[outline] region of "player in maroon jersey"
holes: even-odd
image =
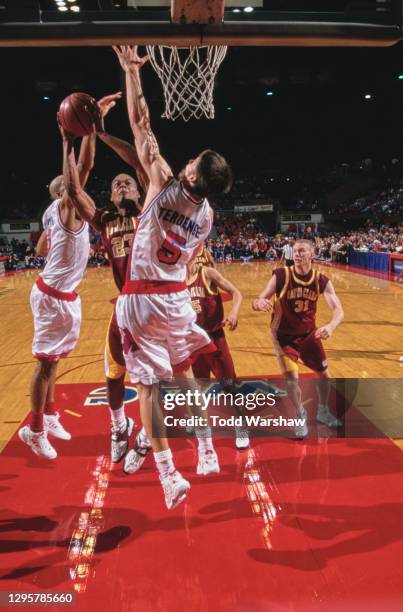
[[[319,404],[316,417],[317,421],[331,427],[338,427],[341,422],[329,411],[328,403],[330,388],[328,364],[322,341],[328,339],[344,317],[343,309],[331,282],[324,274],[312,269],[312,262],[314,255],[314,244],[308,240],[296,240],[293,251],[294,265],[288,268],[275,268],[269,282],[258,298],[253,301],[252,308],[257,311],[273,311],[271,328],[274,348],[281,370],[287,380],[291,399],[296,409],[297,415],[305,424],[296,427],[296,436],[302,438],[308,434],[306,412],[302,403],[301,391],[298,382],[298,368],[297,363],[299,359],[318,375]],[[316,316],[317,302],[322,293],[332,313],[332,318],[329,324],[316,328]],[[269,300],[274,296],[274,308]]]
[[[198,356],[192,366],[194,377],[200,379],[208,379],[212,373],[221,384],[226,392],[233,390],[236,382],[235,368],[223,328],[227,325],[231,332],[237,328],[239,312],[242,300],[242,296],[239,290],[227,279],[215,269],[214,263],[208,250],[204,248],[188,267],[188,275],[187,282],[191,297],[193,308],[197,315],[197,324],[208,332],[218,351],[210,355],[202,354]],[[249,438],[245,428],[236,427],[236,447],[242,449],[249,447]],[[227,317],[224,316],[223,302],[219,289],[231,294],[233,301],[233,306]]]
[[[70,160],[70,176],[66,189],[70,190],[72,202],[83,219],[87,221],[100,236],[110,261],[116,286],[120,293],[124,283],[131,242],[137,227],[137,217],[142,207],[140,192],[135,179],[126,173],[119,174],[111,182],[111,208],[97,209],[94,202],[87,194],[76,189],[76,182],[74,160]],[[111,415],[111,457],[113,462],[119,462],[127,452],[130,438],[134,425],[134,420],[126,416],[124,406],[124,380],[126,369],[120,334],[114,309],[109,325],[106,339],[104,357],[108,399]],[[109,134],[103,132],[98,134],[99,138],[109,146],[129,165],[135,170],[143,193],[148,190],[148,178],[141,166],[135,147],[128,143]],[[150,446],[144,431],[141,429],[137,437],[145,453],[149,450]]]

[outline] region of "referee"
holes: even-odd
[[[286,237],[286,243],[283,247],[282,252],[281,261],[285,261],[285,265],[289,267],[293,265],[293,251],[294,239],[292,238],[287,239]]]

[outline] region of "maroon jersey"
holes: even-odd
[[[224,313],[222,299],[218,289],[215,284],[208,281],[205,275],[205,271],[206,267],[201,267],[198,271],[192,278],[188,280],[188,286],[190,293],[193,308],[197,315],[197,324],[205,330],[210,333],[214,332],[223,327]]]
[[[108,255],[112,268],[114,279],[117,287],[120,292],[125,282],[127,265],[129,260],[130,246],[136,230],[138,222],[136,217],[132,216],[123,216],[109,211],[105,211],[100,214],[100,219],[102,226],[101,238]]]
[[[276,278],[276,295],[271,327],[276,333],[291,336],[302,336],[311,333],[316,327],[316,320],[317,301],[320,294],[324,291],[329,280],[326,276],[313,269],[307,275],[301,276],[297,275],[293,265],[289,268],[276,268],[273,272]]]

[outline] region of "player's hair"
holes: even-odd
[[[197,178],[195,182],[191,184],[191,191],[197,195],[205,197],[210,196],[215,196],[229,192],[232,186],[233,178],[232,170],[230,166],[223,156],[212,150],[206,149],[199,156],[199,161],[197,167]]]
[[[311,251],[313,251],[315,250],[315,246],[313,242],[311,240],[305,239],[296,239],[294,245],[294,246],[297,244],[304,244],[310,247]]]
[[[54,178],[51,182],[49,186],[49,192],[51,196],[53,199],[57,199],[58,195],[60,192],[61,186],[63,179],[63,175],[58,175],[58,176]]]

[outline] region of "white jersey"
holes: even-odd
[[[132,246],[127,280],[176,281],[181,282],[186,280],[186,265],[192,257],[195,248],[205,240],[212,228],[212,210],[206,198],[199,200],[185,190],[179,181],[172,179],[137,218],[138,225]]]
[[[87,266],[90,248],[88,222],[83,222],[81,227],[76,231],[72,231],[66,228],[61,221],[59,208],[60,200],[55,200],[44,213],[42,221],[49,247],[47,262],[43,271],[40,275],[45,283],[51,287],[60,291],[69,293],[73,292],[82,279]]]

